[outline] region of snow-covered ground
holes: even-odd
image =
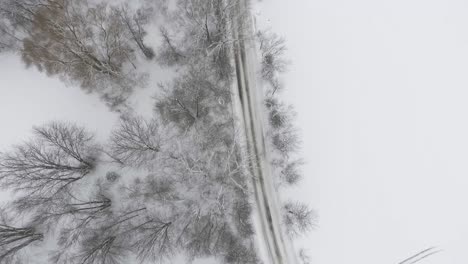
[[[257,21],[260,26],[268,27],[287,38],[288,56],[293,62],[286,77],[287,86],[285,95],[296,107],[303,136],[303,153],[307,163],[304,183],[294,191],[294,195],[307,201],[320,212],[320,226],[303,242],[313,254],[313,263],[327,264],[358,263],[364,264],[395,263],[429,246],[437,246],[445,250],[420,263],[429,264],[460,264],[468,262],[468,215],[466,207],[467,193],[468,128],[466,121],[468,90],[468,37],[466,33],[468,2],[455,0],[407,0],[385,1],[359,0],[354,1],[338,0],[325,1],[307,0],[262,0],[257,7]]]
[[[0,59],[0,112],[1,128],[0,147],[4,149],[12,144],[19,143],[29,137],[33,125],[41,125],[52,120],[66,120],[87,126],[97,134],[100,139],[105,139],[108,132],[118,118],[117,114],[109,112],[106,106],[94,95],[87,94],[76,87],[66,87],[64,83],[55,78],[51,78],[33,68],[26,69],[19,57],[11,54],[1,54]]]

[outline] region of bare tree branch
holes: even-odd
[[[13,263],[13,261],[20,251],[38,242],[43,240],[43,234],[37,231],[35,227],[31,226],[21,227],[16,227],[9,224],[6,215],[2,214],[0,221],[0,263]]]
[[[93,141],[93,136],[81,128],[75,125],[64,123],[51,123],[42,127],[36,127],[34,130],[36,137],[33,141],[15,147],[12,153],[3,153],[0,158],[0,183],[4,188],[11,187],[18,191],[24,191],[29,195],[33,195],[49,197],[53,196],[65,190],[73,183],[83,178],[94,169],[95,158],[92,151]]]
[[[152,160],[158,155],[161,150],[162,141],[156,120],[147,121],[140,117],[130,116],[126,116],[121,119],[119,128],[112,133],[110,141],[110,152],[112,157],[117,160],[126,165],[134,166],[138,166],[144,163]]]

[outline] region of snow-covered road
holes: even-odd
[[[253,213],[256,224],[258,244],[261,250],[260,255],[266,263],[276,264],[297,263],[292,246],[286,239],[282,232],[280,208],[277,194],[271,176],[271,171],[269,159],[265,143],[265,125],[263,115],[263,96],[261,82],[256,70],[258,63],[254,38],[254,24],[251,12],[249,0],[238,0],[236,10],[232,20],[232,27],[235,40],[240,40],[234,42],[234,56],[237,79],[237,84],[234,88],[234,93],[237,97],[237,112],[240,124],[245,130],[246,154],[253,177],[253,187],[257,212]]]

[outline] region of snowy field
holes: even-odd
[[[264,0],[257,8],[258,24],[262,27],[270,27],[287,39],[288,56],[293,62],[286,79],[288,100],[295,104],[302,130],[304,155],[307,161],[305,182],[294,194],[307,200],[320,212],[319,228],[304,242],[313,254],[313,263],[328,264],[355,263],[367,264],[384,263],[394,264],[427,247],[436,246],[444,250],[420,263],[427,264],[460,264],[468,262],[468,215],[466,207],[467,193],[468,127],[466,121],[468,88],[468,35],[466,35],[468,2],[455,0],[373,1],[368,0],[346,1]]]
[[[0,119],[2,123],[1,127],[0,148],[3,152],[13,145],[20,144],[30,138],[33,126],[39,126],[52,121],[69,121],[85,126],[95,133],[99,140],[106,140],[110,130],[115,124],[118,119],[118,115],[109,111],[107,107],[94,95],[85,94],[78,87],[67,87],[60,80],[49,77],[33,68],[27,70],[19,57],[9,54],[1,54],[0,59]]]

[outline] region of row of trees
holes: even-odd
[[[294,122],[295,114],[293,107],[282,102],[281,93],[283,90],[283,84],[281,80],[281,74],[285,72],[289,63],[284,57],[286,50],[285,39],[272,32],[266,31],[258,31],[256,36],[261,56],[260,74],[264,82],[265,88],[265,106],[267,110],[267,115],[269,128],[267,135],[269,139],[272,152],[272,165],[276,178],[278,188],[289,187],[296,186],[302,179],[301,167],[304,161],[297,157],[297,151],[299,150],[300,142],[296,126]],[[312,229],[315,225],[317,220],[317,214],[304,203],[295,201],[288,201],[283,204],[283,222],[286,233],[292,239],[302,236]],[[300,250],[298,256],[304,264],[310,263],[310,259],[304,250]]]

